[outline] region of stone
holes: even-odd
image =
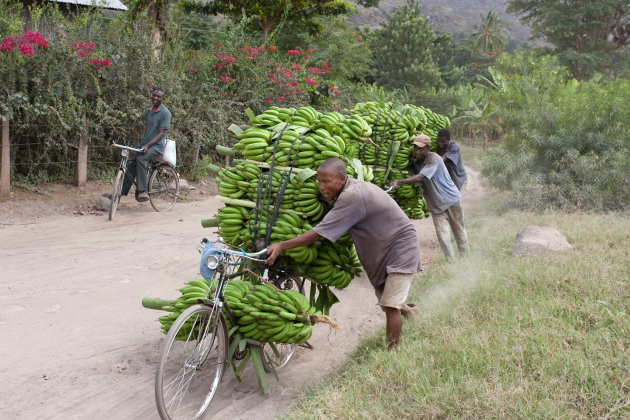
[[[522,257],[530,255],[544,255],[548,253],[568,250],[573,248],[564,235],[554,228],[542,226],[528,226],[521,229],[517,235],[513,250],[514,255],[518,257]]]
[[[95,205],[95,209],[101,211],[109,211],[111,203],[111,201],[108,197],[102,196],[101,196],[97,198]]]
[[[180,178],[179,181],[179,190],[182,191],[189,191],[190,189],[189,185],[186,179]]]

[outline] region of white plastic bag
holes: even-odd
[[[168,139],[166,141],[165,149],[163,155],[163,160],[169,163],[174,167],[176,166],[176,145],[175,141]]]

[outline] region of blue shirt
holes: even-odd
[[[168,130],[170,128],[171,118],[171,113],[165,105],[161,104],[155,112],[152,112],[153,107],[148,108],[145,113],[145,134],[139,144],[139,148],[148,143],[159,133],[160,129],[164,129]],[[159,153],[163,153],[165,149],[166,139],[166,131],[161,139],[150,148],[155,148]]]
[[[461,200],[461,196],[458,189],[451,178],[441,157],[437,154],[430,151],[423,162],[415,162],[412,167],[414,174],[422,174],[425,178],[421,181],[423,187],[425,200],[431,213],[438,214],[443,212]]]

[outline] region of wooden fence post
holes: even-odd
[[[82,115],[82,129],[80,133],[78,150],[77,161],[77,165],[75,171],[75,186],[82,187],[86,186],[87,178],[87,159],[88,155],[87,132],[87,118],[85,110]]]
[[[0,135],[1,139],[1,153],[0,192],[0,198],[8,198],[10,195],[10,154],[9,131],[9,119],[2,119],[2,130]]]

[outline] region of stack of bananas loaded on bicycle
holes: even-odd
[[[236,279],[228,283],[224,291],[224,295],[231,311],[235,318],[238,325],[238,331],[242,336],[263,342],[286,343],[304,343],[309,339],[312,333],[312,325],[318,322],[322,322],[334,325],[331,321],[313,306],[309,302],[306,297],[297,291],[291,290],[279,290],[268,284],[263,283],[255,285],[247,281]],[[210,287],[206,279],[198,279],[190,282],[179,290],[183,294],[169,305],[161,308],[170,313],[159,318],[163,332],[167,334],[173,323],[186,308],[201,299],[213,297],[215,289]],[[191,319],[187,328],[185,323],[176,338],[180,340],[185,340],[191,331],[192,323]],[[233,325],[227,310],[223,309],[228,330],[233,331]]]

